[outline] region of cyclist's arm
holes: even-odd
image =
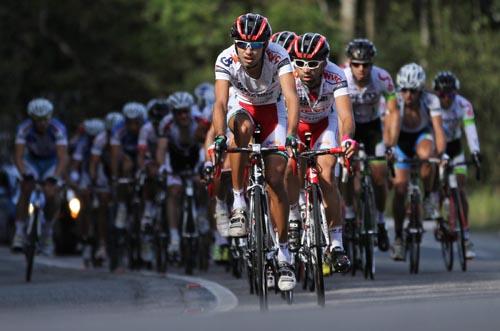
[[[147,150],[147,147],[143,146],[144,145],[140,145],[138,146],[138,150],[137,159],[138,169],[143,169],[144,167]]]
[[[55,172],[55,176],[58,177],[63,177],[67,168],[68,162],[68,160],[67,145],[56,145],[56,149],[57,159],[58,160]]]
[[[121,146],[119,145],[111,144],[110,151],[111,158],[110,165],[112,178],[118,178],[119,172],[119,163],[121,151]]]
[[[479,142],[478,135],[475,123],[475,118],[472,106],[470,103],[467,103],[463,119],[463,126],[466,136],[469,149],[470,153],[480,152],[480,146]]]
[[[215,131],[213,125],[212,123],[206,135],[204,145],[205,156],[205,160],[209,160],[211,159],[208,153],[210,147],[213,143],[215,138]]]
[[[401,115],[397,105],[397,99],[395,95],[394,96],[390,96],[386,98],[387,109],[387,113],[384,120],[384,143],[386,146],[393,147],[397,144],[398,139],[400,130]]]
[[[293,74],[290,72],[280,76],[280,81],[282,92],[286,102],[287,111],[288,123],[287,135],[296,135],[299,117],[299,104],[295,81]]]
[[[155,158],[158,165],[161,165],[165,163],[165,158],[168,144],[168,140],[167,137],[159,137],[157,145]]]
[[[24,164],[23,159],[25,147],[25,144],[15,144],[14,161],[15,165],[17,168],[20,174],[22,175],[24,174],[26,170]]]
[[[336,109],[338,114],[338,120],[339,132],[340,138],[347,136],[353,139],[355,131],[355,127],[353,114],[351,101],[349,95],[345,94],[335,98]]]
[[[226,125],[227,105],[229,97],[229,93],[230,81],[221,79],[216,79],[215,84],[215,100],[213,112],[213,122],[214,132],[215,136],[224,135],[226,131]]]
[[[446,148],[446,138],[445,133],[443,127],[443,123],[442,118],[439,114],[439,116],[432,116],[431,118],[434,134],[436,146],[436,151],[438,155],[439,156],[440,156],[445,152]]]
[[[90,157],[89,166],[89,174],[92,181],[93,182],[95,183],[97,179],[97,164],[98,166],[100,159],[100,157],[101,156],[92,154]]]

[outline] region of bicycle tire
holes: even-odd
[[[358,266],[358,257],[356,245],[358,244],[359,240],[356,239],[356,234],[357,228],[356,230],[355,220],[351,220],[350,224],[346,224],[346,232],[347,236],[345,237],[346,241],[346,245],[345,246],[347,255],[352,264],[350,272],[352,276],[355,276]]]
[[[420,209],[419,196],[418,192],[412,192],[410,199],[411,206],[411,210],[409,230],[409,240],[406,241],[409,247],[410,261],[410,273],[415,274],[419,273],[420,247]]]
[[[37,233],[39,211],[37,208],[34,212],[33,221],[31,228],[31,230],[27,235],[27,244],[25,248],[26,259],[27,261],[26,271],[25,278],[26,282],[31,282],[33,270],[35,251],[36,251]]]
[[[314,225],[313,228],[314,233],[313,256],[313,266],[315,285],[317,299],[318,306],[325,307],[325,293],[323,271],[322,269],[323,265],[323,251],[324,241],[322,235],[320,201],[319,187],[314,183],[311,187],[312,192],[313,214]]]
[[[364,240],[362,241],[364,248],[364,275],[365,279],[369,278],[372,280],[374,279],[375,269],[374,242],[375,243],[374,237],[375,231],[374,232],[375,216],[374,212],[375,210],[375,205],[373,188],[369,184],[368,183],[364,191],[363,215],[364,227]],[[368,232],[371,230],[371,233]]]
[[[459,257],[459,261],[462,271],[467,271],[467,263],[465,241],[465,231],[464,227],[465,221],[465,214],[460,194],[457,188],[453,188],[451,191],[451,198],[454,200],[453,203],[456,212],[455,225],[456,228],[458,222],[459,235],[456,241],[457,245],[457,252]]]
[[[254,201],[253,205],[256,231],[255,236],[256,247],[255,251],[256,269],[257,275],[256,279],[258,284],[257,289],[259,300],[260,310],[264,311],[268,310],[268,298],[267,279],[264,244],[264,228],[263,201],[262,202],[263,193],[260,187],[255,187],[253,197]]]
[[[445,267],[447,271],[451,271],[453,268],[453,262],[454,256],[453,258],[454,253],[453,248],[453,243],[450,239],[448,235],[446,235],[442,238],[441,243],[441,250]]]

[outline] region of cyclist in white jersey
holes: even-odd
[[[248,13],[238,17],[233,24],[230,35],[235,42],[218,56],[215,66],[215,98],[213,123],[216,135],[215,146],[217,150],[223,150],[226,144],[225,129],[227,124],[235,136],[231,146],[246,147],[251,140],[255,123],[261,126],[260,142],[263,146],[278,145],[292,145],[297,143],[296,132],[298,120],[298,100],[289,56],[284,48],[269,41],[272,31],[266,17],[256,14]],[[270,199],[270,212],[279,236],[280,246],[278,251],[279,271],[278,287],[284,292],[293,289],[296,282],[291,263],[291,257],[288,251],[287,235],[288,199],[283,180],[287,163],[287,155],[269,155],[265,157],[267,187]],[[243,190],[244,170],[248,159],[248,155],[232,154],[228,156],[231,164],[234,201],[229,232],[231,236],[244,236],[246,232],[246,203]],[[230,86],[234,87],[239,105],[227,114],[227,108]],[[283,96],[286,100],[287,110],[284,104]]]
[[[194,90],[194,94],[196,98],[196,104],[193,108],[196,110],[193,112],[208,122],[210,122],[212,117],[213,106],[215,99],[215,94],[214,85],[207,82],[205,82],[198,85]]]
[[[397,76],[397,81],[399,93],[398,98],[398,103],[401,113],[401,127],[397,146],[394,153],[398,160],[412,158],[416,156],[421,160],[425,160],[431,157],[440,156],[445,152],[446,140],[442,124],[442,113],[438,97],[424,90],[425,80],[425,73],[422,67],[414,63],[409,63],[400,69]],[[393,259],[399,261],[404,259],[404,244],[402,239],[404,218],[406,213],[405,205],[409,176],[410,165],[402,162],[395,162],[395,177],[393,181],[395,193],[393,203],[393,214],[395,222],[395,240],[393,246]],[[424,206],[428,215],[432,213],[430,194],[433,186],[434,168],[429,164],[423,163],[420,169],[420,176],[423,182],[424,190]]]
[[[20,196],[16,208],[16,230],[12,245],[14,251],[22,250],[24,242],[24,231],[25,221],[28,215],[28,207],[30,194],[34,188],[34,180],[44,180],[43,189],[46,197],[45,214],[46,221],[42,241],[42,251],[48,255],[52,255],[53,251],[52,234],[52,225],[58,214],[59,208],[59,193],[58,185],[65,174],[68,159],[67,154],[68,141],[65,126],[59,121],[53,117],[53,105],[48,99],[38,98],[30,101],[27,108],[29,118],[21,123],[18,127],[15,142],[14,162],[22,178]]]
[[[397,105],[395,88],[390,74],[385,70],[372,64],[377,51],[372,42],[366,39],[354,39],[347,45],[346,52],[349,59],[348,65],[344,70],[349,86],[349,93],[352,101],[356,130],[355,140],[363,145],[367,156],[383,156],[387,147],[391,148],[396,145],[399,131],[400,115]],[[376,161],[371,163],[371,172],[374,186],[378,228],[377,235],[378,248],[382,251],[387,251],[389,247],[389,241],[385,225],[384,213],[387,189],[386,185],[387,171],[385,163]],[[345,196],[346,204],[346,220],[354,220],[353,195],[354,195],[353,180],[350,180],[346,188]],[[384,99],[387,113],[383,120],[383,126],[380,111],[381,99]]]
[[[347,152],[352,154],[356,144],[351,138],[354,134],[354,122],[346,78],[341,68],[329,61],[330,47],[325,37],[317,33],[306,33],[294,39],[292,56],[295,73],[295,82],[299,99],[300,120],[298,126],[298,136],[303,142],[308,131],[311,135],[312,149],[318,149],[331,148],[339,145],[339,134],[344,144],[349,141],[352,145]],[[320,174],[320,183],[323,195],[327,220],[332,238],[331,245],[328,249],[332,260],[333,268],[336,272],[347,272],[350,267],[350,262],[344,251],[342,239],[342,232],[343,220],[340,194],[334,176],[336,158],[331,155],[323,155],[318,157],[318,165],[322,170]],[[290,228],[291,239],[297,239],[290,241],[291,247],[298,248],[300,241],[298,227],[294,224],[299,224],[300,216],[297,203],[291,207]],[[296,184],[289,185],[289,194],[298,200],[299,188],[298,181],[304,176],[294,176]],[[330,267],[326,265],[326,273],[330,273]]]
[[[481,160],[480,147],[472,104],[465,98],[457,93],[460,87],[459,81],[455,75],[448,71],[441,71],[435,77],[433,83],[433,88],[440,100],[442,110],[443,124],[447,142],[446,153],[454,163],[465,162],[464,152],[461,141],[462,135],[462,130],[465,131],[469,150],[476,165],[480,166]],[[454,167],[465,210],[466,215],[468,215],[468,204],[465,189],[467,170],[466,165]],[[465,234],[466,240],[466,258],[474,258],[475,254],[472,248],[472,243],[470,240],[469,225],[466,224]]]

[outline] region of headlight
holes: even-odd
[[[35,209],[33,204],[31,203],[29,203],[29,207],[28,212],[29,210],[29,215],[32,215],[34,213],[34,209]]]
[[[81,206],[80,202],[78,198],[74,197],[75,198],[70,199],[68,205],[69,203],[69,207],[70,213],[72,218],[75,219],[78,217],[80,210]]]

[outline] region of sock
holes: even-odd
[[[464,238],[465,240],[469,240],[470,238],[470,233],[469,229],[465,229],[464,232]]]
[[[16,220],[15,223],[16,231],[16,235],[23,235],[24,233],[24,222],[22,221]]]
[[[226,204],[224,200],[220,200],[220,199],[216,197],[216,205],[215,207],[217,212],[221,213],[222,212],[227,211],[226,208]]]
[[[219,246],[224,245],[228,245],[227,238],[222,236],[217,230],[214,230],[213,233],[215,240],[215,245]]]
[[[300,216],[299,205],[300,204],[296,203],[292,205],[290,205],[289,221],[290,220],[300,220]]]
[[[430,194],[430,198],[433,204],[437,207],[439,204],[439,193],[437,192],[431,192]]]
[[[178,241],[180,240],[178,230],[174,228],[171,228],[170,231],[170,240],[173,241]]]
[[[281,262],[285,262],[290,263],[290,256],[288,248],[288,243],[281,243],[279,244],[278,257],[278,261]]]
[[[244,197],[243,190],[237,190],[233,189],[234,202],[233,203],[233,209],[242,208],[246,208],[246,202]]]
[[[331,250],[336,247],[341,247],[339,248],[343,249],[342,229],[342,227],[341,226],[337,226],[332,229],[331,230],[330,235],[331,233],[332,242],[330,248],[331,246]]]
[[[384,212],[377,211],[377,222],[378,224],[382,224],[386,225],[385,224]]]
[[[299,197],[299,205],[305,205],[306,203],[305,195],[305,191],[304,190],[300,190]]]
[[[353,206],[347,206],[346,204],[345,209],[345,218],[351,219],[355,218],[355,214]]]

